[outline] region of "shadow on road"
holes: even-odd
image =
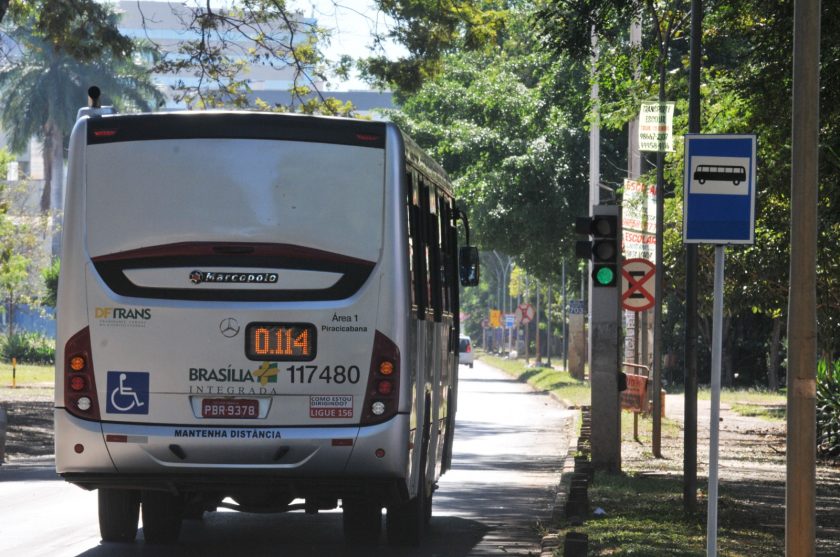
[[[377,545],[361,546],[347,546],[343,541],[341,513],[323,513],[316,518],[300,514],[263,515],[224,513],[208,513],[203,521],[185,521],[179,543],[168,546],[146,544],[142,539],[142,530],[133,544],[121,544],[103,543],[97,547],[81,553],[78,557],[112,557],[116,556],[171,557],[212,557],[281,555],[285,557],[322,556],[338,557],[419,556],[428,555],[457,557],[476,554],[473,549],[488,531],[487,527],[475,521],[449,516],[433,517],[430,532],[419,547],[397,547],[386,545],[384,530]]]

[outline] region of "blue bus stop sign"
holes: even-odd
[[[756,153],[756,135],[717,135],[687,134],[685,139],[684,212],[684,243],[737,244],[754,244]]]

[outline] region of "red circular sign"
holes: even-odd
[[[622,290],[621,301],[622,307],[627,310],[639,312],[652,308],[655,304],[654,290],[655,286],[655,265],[649,260],[638,258],[624,260],[621,270]]]

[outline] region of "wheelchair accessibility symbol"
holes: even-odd
[[[106,407],[107,413],[138,414],[149,414],[149,372],[109,371],[107,375],[107,386],[108,398]]]

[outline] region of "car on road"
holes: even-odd
[[[474,356],[470,337],[466,335],[460,335],[459,340],[459,363],[463,365],[467,365],[471,368],[473,368]]]

